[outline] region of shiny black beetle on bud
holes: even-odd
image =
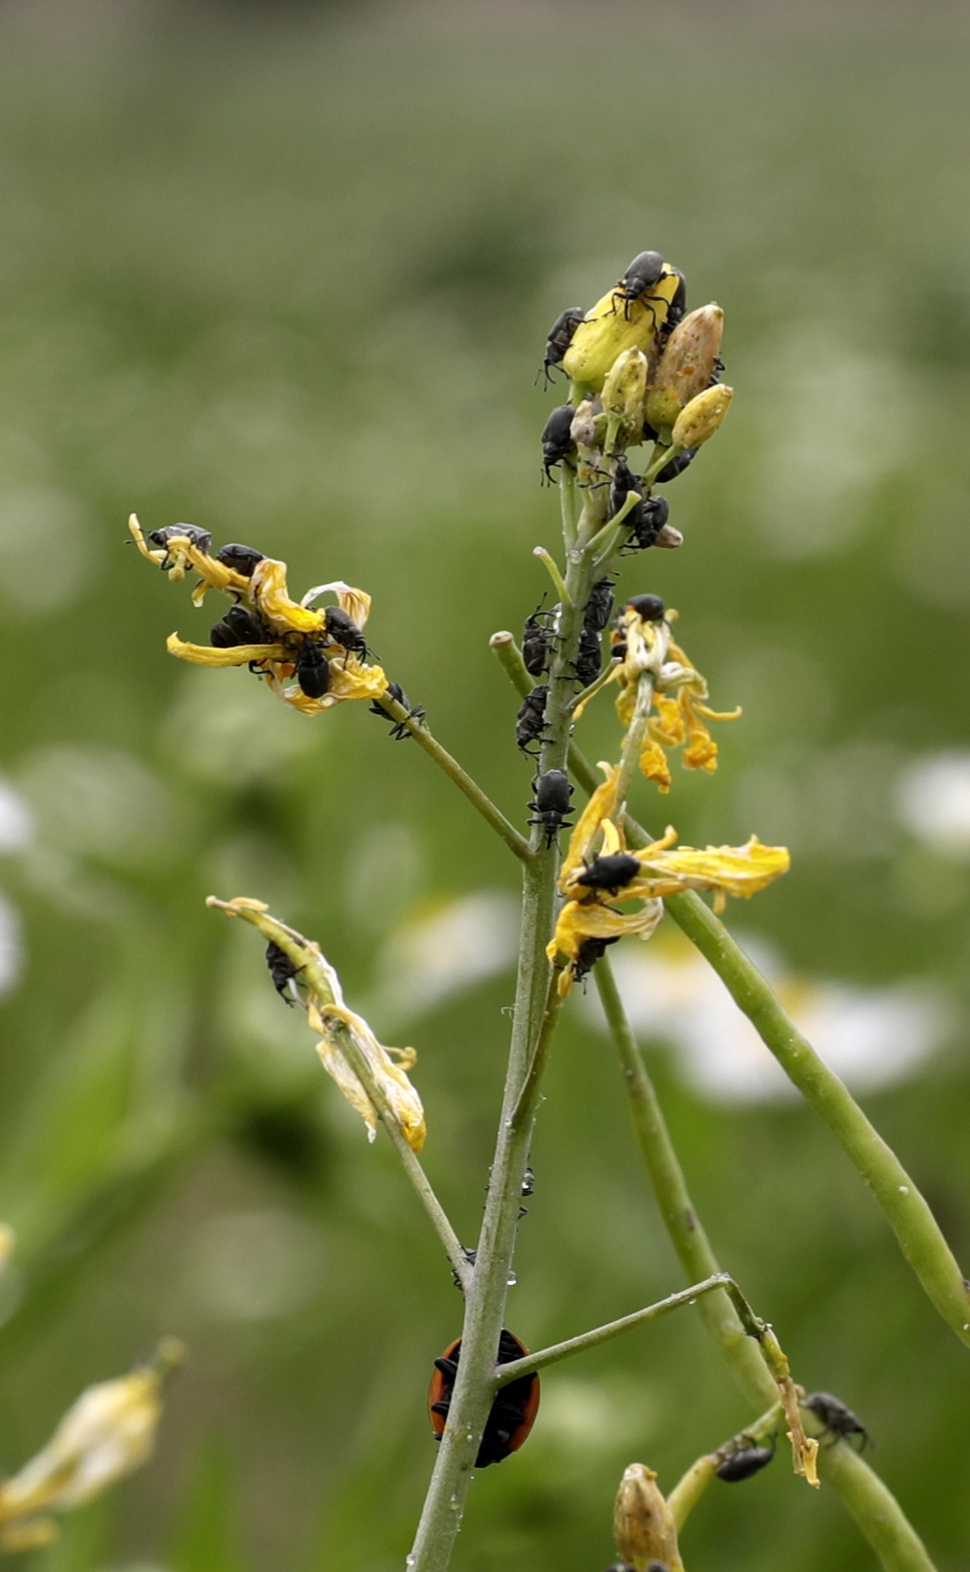
[[[646,251],[637,255],[629,265],[622,279],[618,281],[614,295],[614,302],[617,295],[624,301],[624,314],[629,317],[629,303],[636,300],[649,301],[650,291],[663,275],[664,267],[664,260],[660,253],[653,251]]]
[[[602,652],[600,634],[585,624],[581,632],[575,660],[572,666],[582,689],[588,687],[599,677],[602,664]]]
[[[552,368],[560,367],[578,326],[584,319],[585,314],[582,308],[568,308],[557,318],[549,332],[545,349],[543,365],[536,379],[543,378],[545,387],[553,382]]]
[[[264,554],[241,543],[229,543],[217,552],[215,560],[244,577],[250,577],[258,563],[264,559]]]
[[[538,776],[534,784],[534,797],[529,805],[533,813],[528,823],[543,827],[546,835],[546,850],[551,847],[560,829],[572,827],[566,816],[570,809],[570,800],[574,789],[563,770],[553,769]]]
[[[543,466],[546,482],[552,483],[551,469],[565,461],[567,457],[575,448],[571,434],[572,422],[575,416],[575,408],[570,404],[563,404],[552,411],[543,430],[541,439],[543,458]]]
[[[588,975],[592,968],[603,956],[608,946],[619,942],[619,936],[607,938],[588,937],[582,940],[578,948],[578,952],[573,964],[573,974],[576,981],[583,981]]]

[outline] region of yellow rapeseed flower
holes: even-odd
[[[574,380],[588,385],[592,391],[599,392],[619,356],[631,349],[649,354],[666,319],[669,305],[680,285],[680,277],[665,265],[663,276],[651,287],[649,299],[624,300],[615,287],[597,301],[576,329],[562,363],[566,374]]]
[[[315,943],[272,916],[263,902],[241,897],[225,902],[211,895],[206,903],[249,922],[288,957],[307,997],[304,1002],[309,1026],[319,1039],[316,1045],[323,1066],[367,1126],[369,1140],[375,1140],[378,1114],[396,1123],[413,1151],[419,1153],[427,1135],[421,1099],[405,1073],[417,1062],[414,1048],[388,1048],[381,1045],[365,1020],[345,1006],[338,974]]]
[[[298,603],[288,593],[286,563],[262,555],[247,575],[214,557],[200,543],[210,539],[203,531],[179,534],[180,525],[164,531],[164,545],[151,547],[135,515],[131,515],[128,526],[140,552],[178,583],[191,570],[199,576],[191,600],[199,606],[210,589],[228,594],[236,606],[250,612],[249,623],[255,633],[265,632],[265,642],[231,643],[200,645],[183,640],[175,632],[167,639],[167,648],[176,658],[207,667],[251,666],[284,703],[306,715],[315,715],[348,700],[374,701],[386,691],[389,683],[381,667],[364,662],[356,649],[348,648],[346,620],[337,628],[325,609],[314,608],[311,603],[327,593],[334,594],[339,612],[352,623],[351,638],[358,636],[366,623],[371,603],[370,595],[339,580],[313,587]],[[308,693],[301,684],[301,653],[310,645],[315,659],[315,683],[302,682],[316,691]]]

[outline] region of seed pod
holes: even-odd
[[[681,404],[685,405],[709,386],[716,371],[723,333],[723,310],[713,302],[689,314],[674,328],[666,345],[652,381],[655,389],[669,389],[675,393]]]
[[[684,402],[672,387],[651,387],[646,396],[644,412],[646,423],[656,431],[672,428],[681,412]]]
[[[696,447],[708,441],[719,427],[726,415],[734,395],[733,388],[715,385],[698,394],[684,409],[674,425],[672,436],[674,446],[683,448]]]
[[[644,1464],[633,1463],[625,1470],[616,1499],[614,1515],[614,1537],[618,1556],[638,1567],[645,1567],[651,1560],[660,1560],[672,1569],[681,1568],[675,1523],[667,1503],[656,1483],[656,1474]]]

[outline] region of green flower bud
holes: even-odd
[[[734,395],[733,388],[716,385],[700,393],[688,403],[674,424],[672,435],[673,445],[679,448],[691,448],[699,446],[711,438],[724,419]]]
[[[711,303],[687,315],[674,329],[664,349],[652,381],[654,388],[674,390],[682,407],[707,388],[715,371],[723,334],[723,310],[715,303]]]
[[[651,1562],[659,1560],[673,1572],[682,1572],[682,1563],[679,1555],[676,1526],[668,1504],[656,1483],[656,1474],[644,1464],[633,1463],[625,1470],[616,1499],[614,1515],[614,1537],[618,1555],[640,1572]]]
[[[601,396],[603,407],[607,414],[619,419],[632,420],[645,395],[647,375],[647,359],[641,349],[631,348],[622,352],[615,361],[604,382]]]

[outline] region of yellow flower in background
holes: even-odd
[[[47,1514],[80,1507],[150,1459],[162,1410],[161,1393],[165,1376],[184,1358],[184,1348],[176,1339],[165,1339],[151,1358],[123,1377],[87,1388],[65,1416],[47,1445],[14,1476],[0,1483],[0,1547],[13,1552],[52,1540],[57,1531]]]
[[[4,1269],[8,1262],[15,1246],[16,1237],[13,1229],[7,1223],[0,1223],[0,1272]]]
[[[370,613],[371,597],[339,579],[313,588],[297,603],[288,593],[286,564],[240,544],[229,544],[212,556],[210,533],[190,525],[175,525],[144,534],[134,513],[128,526],[140,552],[177,582],[191,569],[200,576],[191,598],[198,607],[210,588],[228,594],[234,603],[211,631],[209,645],[198,645],[171,634],[166,642],[169,652],[181,660],[208,667],[245,666],[262,676],[277,697],[301,713],[313,716],[348,700],[375,701],[386,692],[389,682],[380,666],[366,662],[367,649],[362,630]],[[327,593],[335,595],[336,607],[314,608],[311,603]]]
[[[366,1123],[369,1141],[375,1140],[378,1116],[396,1125],[413,1151],[420,1152],[427,1134],[422,1101],[405,1073],[415,1065],[418,1056],[413,1048],[388,1048],[380,1044],[365,1019],[346,1007],[338,975],[315,943],[272,916],[264,903],[243,896],[224,902],[211,895],[206,904],[252,923],[271,943],[266,958],[273,965],[273,949],[291,977],[298,980],[306,997],[301,999],[311,1030],[318,1036],[317,1051],[323,1065],[346,1099]]]

